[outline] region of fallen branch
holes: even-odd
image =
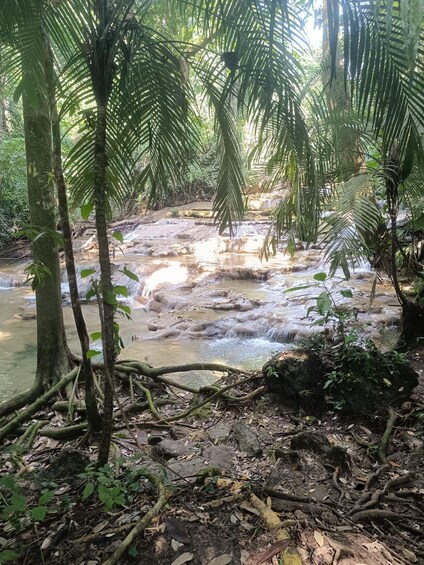
[[[148,473],[143,473],[143,476],[152,483],[157,486],[158,492],[158,499],[156,503],[144,516],[136,525],[126,537],[110,558],[105,561],[102,565],[115,565],[119,563],[122,556],[128,549],[136,538],[143,532],[149,523],[161,510],[171,496],[171,492],[167,490],[159,478]]]

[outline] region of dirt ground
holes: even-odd
[[[279,564],[287,563],[358,565],[424,563],[424,462],[423,451],[424,419],[424,347],[408,355],[421,378],[412,400],[396,410],[397,416],[387,451],[387,463],[379,459],[378,448],[387,423],[387,417],[372,415],[365,421],[348,421],[331,412],[320,419],[312,417],[261,390],[262,380],[251,380],[231,391],[233,400],[219,401],[206,405],[189,418],[171,426],[154,425],[148,412],[132,417],[130,434],[124,425],[114,434],[112,468],[97,475],[81,475],[87,462],[97,456],[94,439],[87,445],[79,439],[66,442],[39,437],[30,452],[22,454],[25,469],[22,476],[27,507],[40,506],[40,489],[54,491],[43,520],[26,513],[17,513],[19,525],[3,518],[1,526],[0,548],[20,551],[15,563],[45,563],[75,565],[104,563],[132,528],[157,501],[156,489],[136,471],[141,469],[160,477],[170,496],[168,502],[152,520],[143,535],[137,537],[118,563],[174,565]],[[168,418],[191,406],[192,394],[158,388],[154,395],[177,402],[160,408],[161,415]],[[257,497],[281,522],[276,529],[270,530],[263,508],[258,510]],[[6,454],[0,464],[3,478],[13,470],[13,459]],[[281,547],[288,544],[302,561],[289,561]],[[123,387],[119,392],[124,405],[128,400],[128,391]],[[290,542],[281,542],[281,528],[289,534]],[[238,375],[227,378],[228,382],[251,377]],[[60,424],[64,417],[55,413],[53,421]],[[53,416],[51,408],[36,418]],[[99,486],[103,481],[109,494],[102,494]],[[233,398],[247,395],[249,399],[243,403]],[[87,483],[96,484],[91,494]]]

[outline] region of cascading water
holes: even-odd
[[[260,263],[258,252],[269,225],[263,222],[242,224],[237,237],[217,236],[215,227],[208,221],[163,218],[158,221],[144,224],[125,236],[125,243],[116,250],[113,262],[115,284],[126,285],[129,289],[133,320],[120,319],[121,332],[126,348],[122,353],[123,357],[140,359],[158,365],[206,361],[221,362],[250,369],[259,368],[275,352],[292,346],[302,333],[314,331],[313,318],[306,318],[307,307],[313,303],[312,297],[318,294],[314,288],[296,293],[284,293],[288,287],[301,285],[312,281],[314,273],[324,270],[319,250],[299,251],[293,259],[281,253],[266,263]],[[11,265],[3,261],[0,265],[0,285],[9,289],[0,292],[0,393],[3,398],[31,386],[35,367],[35,328],[33,294],[30,288],[21,286],[25,280],[24,265]],[[359,312],[359,318],[371,324],[370,331],[376,333],[378,324],[389,326],[399,317],[399,308],[389,284],[379,286],[370,311],[369,300],[374,274],[364,265],[346,286],[354,290],[353,303]],[[90,333],[99,330],[97,305],[84,304],[84,312]],[[78,351],[78,344],[70,307],[64,307],[70,347]],[[96,268],[95,257],[85,246],[83,254],[77,255],[79,275],[83,268]],[[89,278],[79,278],[80,294],[84,298],[91,283]],[[70,301],[67,278],[65,273],[61,282],[65,305]],[[130,279],[122,273],[124,265],[139,277],[139,282]]]

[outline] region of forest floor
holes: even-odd
[[[397,418],[389,441],[386,464],[379,459],[378,448],[387,424],[387,414],[373,415],[359,421],[351,421],[329,411],[319,418],[307,415],[258,389],[263,383],[253,379],[231,390],[232,396],[251,395],[245,403],[225,401],[207,404],[189,417],[170,426],[153,424],[150,412],[131,417],[130,433],[124,424],[114,433],[111,466],[96,473],[83,471],[88,462],[96,458],[96,442],[83,443],[80,439],[66,442],[39,437],[30,452],[21,454],[25,469],[20,473],[24,486],[16,495],[21,501],[6,521],[2,518],[0,543],[4,550],[19,550],[18,563],[87,564],[104,563],[132,528],[157,501],[157,492],[148,481],[133,473],[140,469],[159,476],[171,498],[150,522],[144,534],[136,538],[118,562],[125,563],[172,565],[281,564],[297,563],[339,565],[424,563],[424,458],[422,453],[424,425],[424,347],[408,355],[420,376],[420,383],[411,401],[396,409]],[[154,386],[154,398],[176,403],[159,407],[161,415],[168,419],[192,406],[192,394]],[[3,457],[1,468],[3,478],[13,471],[13,452]],[[123,404],[129,402],[129,390],[123,385],[118,393]],[[52,418],[50,407],[36,415],[36,419]],[[41,515],[22,509],[22,499],[27,508],[45,508]],[[232,383],[252,374],[227,377],[224,383]],[[64,417],[55,412],[53,420],[57,425],[63,424]],[[41,488],[52,494],[40,501]],[[282,541],[281,531],[289,534],[290,542]]]

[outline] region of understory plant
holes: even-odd
[[[395,350],[384,353],[380,351],[372,340],[364,337],[352,323],[357,319],[357,311],[354,306],[338,303],[336,299],[337,293],[345,298],[352,298],[351,290],[338,290],[330,286],[326,273],[319,273],[314,276],[314,282],[310,285],[304,285],[287,290],[294,291],[311,287],[318,287],[321,292],[313,298],[316,302],[306,310],[308,317],[313,311],[319,316],[311,325],[323,327],[323,331],[304,338],[300,346],[321,356],[325,370],[325,376],[322,382],[327,396],[327,402],[336,410],[357,415],[366,415],[378,412],[385,413],[389,405],[399,404],[408,398],[418,382],[417,374],[411,367],[406,356]]]

